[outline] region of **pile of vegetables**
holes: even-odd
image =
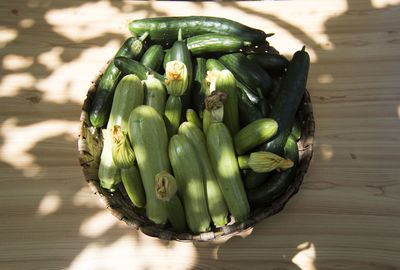
[[[89,114],[91,125],[102,129],[104,141],[98,173],[101,186],[112,192],[122,183],[133,205],[139,208],[145,208],[147,217],[156,224],[164,225],[169,224],[178,232],[205,232],[232,222],[244,222],[254,207],[271,203],[287,189],[293,179],[298,163],[297,140],[301,137],[300,126],[295,117],[305,90],[309,66],[309,57],[304,47],[295,53],[290,61],[280,55],[266,51],[256,52],[255,48],[266,46],[268,34],[224,18],[193,17],[166,17],[135,20],[130,22],[129,29],[134,36],[127,39],[108,66],[98,83]]]

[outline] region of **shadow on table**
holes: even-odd
[[[65,66],[71,69],[85,61],[85,52],[116,40],[121,44],[126,37],[111,31],[97,34],[87,33],[88,37],[76,38],[76,34],[85,33],[84,25],[73,29],[73,17],[59,18],[71,21],[72,29],[59,29],[56,24],[59,14],[51,15],[51,10],[67,10],[70,17],[84,10],[94,16],[99,12],[109,9],[109,15],[141,10],[147,16],[161,16],[167,14],[153,6],[153,1],[146,2],[88,1],[68,1],[60,2],[31,0],[26,3],[12,3],[16,7],[6,11],[8,15],[1,18],[3,35],[1,43],[0,68],[1,80],[0,107],[2,111],[0,118],[0,178],[3,188],[0,198],[3,203],[0,218],[7,225],[1,233],[0,264],[9,269],[21,269],[28,263],[34,268],[111,269],[116,266],[123,267],[123,261],[134,256],[125,250],[128,245],[144,261],[139,264],[131,263],[139,269],[157,269],[157,255],[173,250],[166,260],[180,260],[179,252],[173,253],[179,245],[151,239],[127,228],[95,203],[77,167],[76,137],[82,100],[74,98],[74,78],[66,78],[56,72]],[[325,31],[331,44],[320,44],[307,35],[305,31],[267,12],[246,8],[233,2],[220,2],[221,6],[235,7],[253,15],[273,21],[314,50],[318,60],[312,64],[309,84],[313,102],[322,117],[327,110],[324,106],[347,99],[347,89],[343,89],[343,95],[330,95],[329,90],[339,86],[341,76],[356,76],[362,57],[359,51],[369,45],[358,36],[349,37],[347,29],[360,34],[379,31],[373,23],[384,17],[395,17],[399,6],[374,10],[369,1],[360,1],[355,5],[348,1],[348,11],[326,20]],[[285,218],[288,225],[290,216],[282,213],[260,223],[246,239],[235,237],[222,244],[195,245],[196,260],[192,262],[193,269],[236,269],[236,263],[249,261],[249,268],[273,269],[324,269],[329,249],[325,242],[319,242],[317,237],[310,239],[301,235],[281,236],[287,240],[279,248],[279,235],[275,235],[271,225]],[[307,178],[297,198],[307,202],[304,192],[311,192],[313,183],[307,183]],[[340,123],[325,122],[325,129],[334,130],[341,128]],[[332,60],[345,65],[342,69],[329,70]],[[54,80],[60,80],[60,89],[47,89],[48,80],[55,86]],[[107,254],[112,254],[113,258],[121,258],[121,262],[107,262]],[[331,157],[336,153],[333,145],[326,145]],[[296,263],[296,256],[302,252],[310,268],[300,258]],[[355,23],[350,15],[362,16],[363,21]],[[324,157],[324,148],[318,148],[317,158]],[[357,153],[349,153],[348,157],[350,161],[357,158]],[[323,166],[329,166],[329,159],[325,159]],[[84,78],[84,82],[89,86],[89,78]],[[14,229],[10,222],[18,222]],[[197,2],[198,8],[202,8],[202,2]],[[344,56],[351,61],[343,63]],[[320,173],[317,167],[311,173]],[[27,229],[21,232],[22,223]],[[386,35],[395,35],[396,31],[390,32]],[[105,257],[100,262],[96,256]],[[81,91],[87,91],[85,84]],[[80,75],[76,72],[66,74]],[[353,111],[358,108],[346,108]],[[321,247],[326,253],[320,252]]]

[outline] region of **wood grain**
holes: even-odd
[[[349,1],[181,2],[89,1],[31,1],[5,1],[1,4],[0,31],[0,113],[0,269],[269,269],[360,269],[371,270],[400,269],[400,91],[399,54],[400,32],[399,1],[357,0]],[[316,126],[315,151],[313,160],[300,191],[279,214],[263,221],[246,234],[214,243],[196,244],[160,241],[128,228],[107,212],[85,183],[77,158],[76,144],[81,106],[92,78],[129,35],[125,24],[131,19],[152,16],[196,14],[227,17],[276,34],[269,40],[282,54],[289,56],[305,44],[312,60],[308,86],[313,101]]]

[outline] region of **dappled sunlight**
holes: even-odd
[[[397,115],[400,120],[400,105],[398,105],[397,110]]]
[[[66,134],[76,139],[78,121],[54,120],[48,120],[26,126],[18,126],[18,118],[9,118],[2,123],[0,127],[0,135],[4,138],[4,143],[0,147],[0,160],[22,171],[25,176],[31,177],[37,175],[40,171],[39,165],[35,163],[36,157],[29,152],[40,142],[50,138],[64,134]]]
[[[54,31],[75,42],[83,42],[86,40],[92,39],[109,33],[114,33],[115,29],[119,29],[122,25],[127,33],[126,25],[123,17],[118,9],[112,6],[110,2],[104,1],[98,1],[100,2],[89,3],[85,3],[80,6],[61,9],[53,9],[48,11],[45,15],[46,21],[52,26]],[[98,24],[98,27],[88,27],[89,22],[91,24]],[[114,18],[105,23],[104,18]],[[68,26],[64,23],[68,21]]]
[[[59,103],[63,103],[70,101],[80,104],[84,99],[90,84],[87,78],[93,78],[96,73],[101,67],[105,65],[105,62],[99,62],[99,55],[110,55],[110,59],[120,45],[119,40],[111,40],[101,47],[95,47],[84,50],[80,56],[72,61],[61,65],[50,75],[44,79],[39,81],[36,85],[38,89],[44,92],[43,99],[49,101]],[[47,52],[46,58],[48,62],[52,58],[56,61],[58,61],[57,50],[56,48],[54,53]],[[93,64],[98,63],[98,68],[94,71]],[[55,84],[59,87],[54,88]]]
[[[50,191],[45,194],[40,202],[38,207],[37,214],[40,216],[46,216],[52,214],[56,212],[60,209],[61,205],[61,199],[59,193],[56,191]]]
[[[190,269],[193,265],[196,259],[196,255],[195,250],[192,244],[188,243],[170,242],[166,245],[162,245],[160,240],[156,239],[140,234],[136,237],[132,234],[127,234],[122,236],[112,244],[106,245],[102,244],[101,241],[88,244],[82,251],[73,261],[69,267],[70,270],[76,270],[89,269],[93,270],[112,269],[144,269],[151,270],[162,269],[177,270]]]
[[[292,262],[298,266],[303,270],[317,270],[317,269],[314,263],[316,259],[316,253],[314,244],[310,242],[305,242],[297,246],[297,248],[300,251],[292,258]]]
[[[400,0],[371,0],[372,6],[375,8],[384,8],[391,5],[398,5],[400,4]]]
[[[22,72],[24,73],[15,73],[7,75],[1,78],[0,85],[0,97],[10,97],[18,95],[18,94],[21,89],[25,89],[33,87],[35,83],[35,79],[33,75],[27,72]]]
[[[80,235],[91,238],[95,238],[100,236],[102,235],[108,230],[117,224],[118,220],[112,215],[109,214],[111,213],[107,210],[103,210],[88,218],[83,221],[80,227],[79,231]]]
[[[18,32],[14,29],[9,28],[2,26],[0,26],[0,49],[3,48],[9,43],[16,39],[18,35]]]
[[[323,144],[319,146],[322,156],[323,160],[331,160],[334,155],[334,151],[332,146],[327,144]]]
[[[77,207],[94,208],[100,208],[103,206],[100,201],[101,200],[94,200],[93,198],[93,194],[90,189],[88,185],[86,185],[82,187],[74,194],[74,196],[72,200],[73,205]]]
[[[29,56],[30,57],[26,57],[18,55],[12,54],[7,54],[3,59],[3,67],[8,70],[15,70],[29,68],[33,63],[34,62],[33,57]]]
[[[334,79],[332,75],[330,74],[322,74],[318,76],[318,79],[317,79],[320,84],[328,84],[332,83]]]

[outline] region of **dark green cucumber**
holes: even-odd
[[[111,108],[112,101],[115,88],[118,82],[121,77],[121,72],[115,65],[113,61],[111,61],[102,76],[97,87],[94,98],[92,102],[89,115],[91,124],[96,127],[102,127],[106,124]],[[121,56],[138,59],[143,51],[143,46],[142,41],[132,37],[126,40],[122,46],[118,51],[115,56],[116,57]]]
[[[193,55],[199,55],[207,53],[226,53],[237,52],[241,49],[246,46],[250,46],[252,42],[243,40],[241,37],[232,35],[208,33],[204,34],[187,38],[187,44],[188,48]]]
[[[298,109],[304,93],[307,81],[310,59],[304,47],[301,51],[297,51],[294,55],[288,66],[287,72],[282,82],[277,96],[272,106],[272,110],[269,117],[276,120],[278,124],[278,130],[276,136],[271,140],[257,149],[260,151],[265,151],[274,153],[278,155],[282,155],[284,146],[291,132],[291,130],[295,120],[295,116]],[[250,171],[246,177],[246,183],[251,182],[255,182],[259,183],[265,180],[268,174],[259,174]]]
[[[256,96],[254,96],[248,88],[238,81],[237,80],[238,94],[239,120],[242,127],[254,121],[263,117],[263,115],[260,111],[257,106],[257,102],[260,102],[260,99]],[[217,60],[209,58],[206,62],[206,67],[209,71],[213,70],[217,70],[221,71],[227,68]],[[249,97],[249,96],[253,98],[253,102]]]
[[[166,67],[166,65],[170,60],[171,62],[171,57],[170,59],[171,54],[171,50],[170,49],[166,49],[168,50],[165,50],[165,53],[163,61],[163,68],[165,71]]]
[[[286,67],[288,66],[289,62],[286,58],[281,55],[269,53],[262,53],[258,54],[253,54],[247,55],[247,58],[252,61],[256,63],[261,67],[271,74],[278,74],[284,72]]]
[[[165,79],[165,77],[145,66],[141,63],[137,61],[124,57],[117,57],[114,59],[114,63],[116,67],[126,74],[134,74],[138,76],[141,80],[146,80],[148,76],[148,74],[152,74],[157,79],[164,83]]]
[[[260,95],[257,89],[261,90],[262,94],[266,97],[272,86],[272,80],[268,73],[248,59],[247,59],[245,55],[241,53],[233,53],[231,54],[227,54],[219,58],[219,61],[231,71],[239,81],[248,86],[252,90],[255,95]]]
[[[166,17],[148,18],[131,21],[128,27],[132,34],[136,35],[140,35],[145,32],[148,31],[152,40],[172,41],[176,40],[176,34],[180,28],[183,30],[183,38],[186,38],[202,34],[209,33],[236,35],[241,37],[245,40],[255,43],[264,42],[269,35],[260,30],[249,27],[237,22],[228,19],[215,17],[203,16],[188,16],[184,17]]]
[[[191,85],[193,77],[193,68],[191,56],[190,51],[189,51],[185,41],[182,40],[182,31],[179,29],[176,33],[178,36],[178,40],[174,42],[173,46],[171,47],[170,54],[170,61],[175,61],[173,60],[179,61],[185,64],[187,69],[188,77],[188,88],[183,96],[181,97],[182,101],[182,108],[185,113],[187,109],[191,107]]]
[[[205,107],[204,102],[205,98],[209,94],[207,90],[206,80],[207,72],[206,64],[206,60],[207,59],[199,57],[195,59],[194,66],[194,79],[192,85],[192,106],[199,115],[202,116],[202,113]]]
[[[298,162],[298,149],[296,141],[290,136],[287,141],[284,148],[285,156],[287,158],[294,162],[294,166],[284,171],[278,172],[276,170],[266,182],[256,188],[245,191],[247,192],[248,199],[251,205],[264,204],[270,203],[277,198],[286,191],[292,182],[295,176],[297,168]]]
[[[160,45],[151,45],[145,52],[142,57],[140,62],[145,66],[155,71],[159,71],[160,68],[163,61],[164,55],[164,51],[162,46]]]

